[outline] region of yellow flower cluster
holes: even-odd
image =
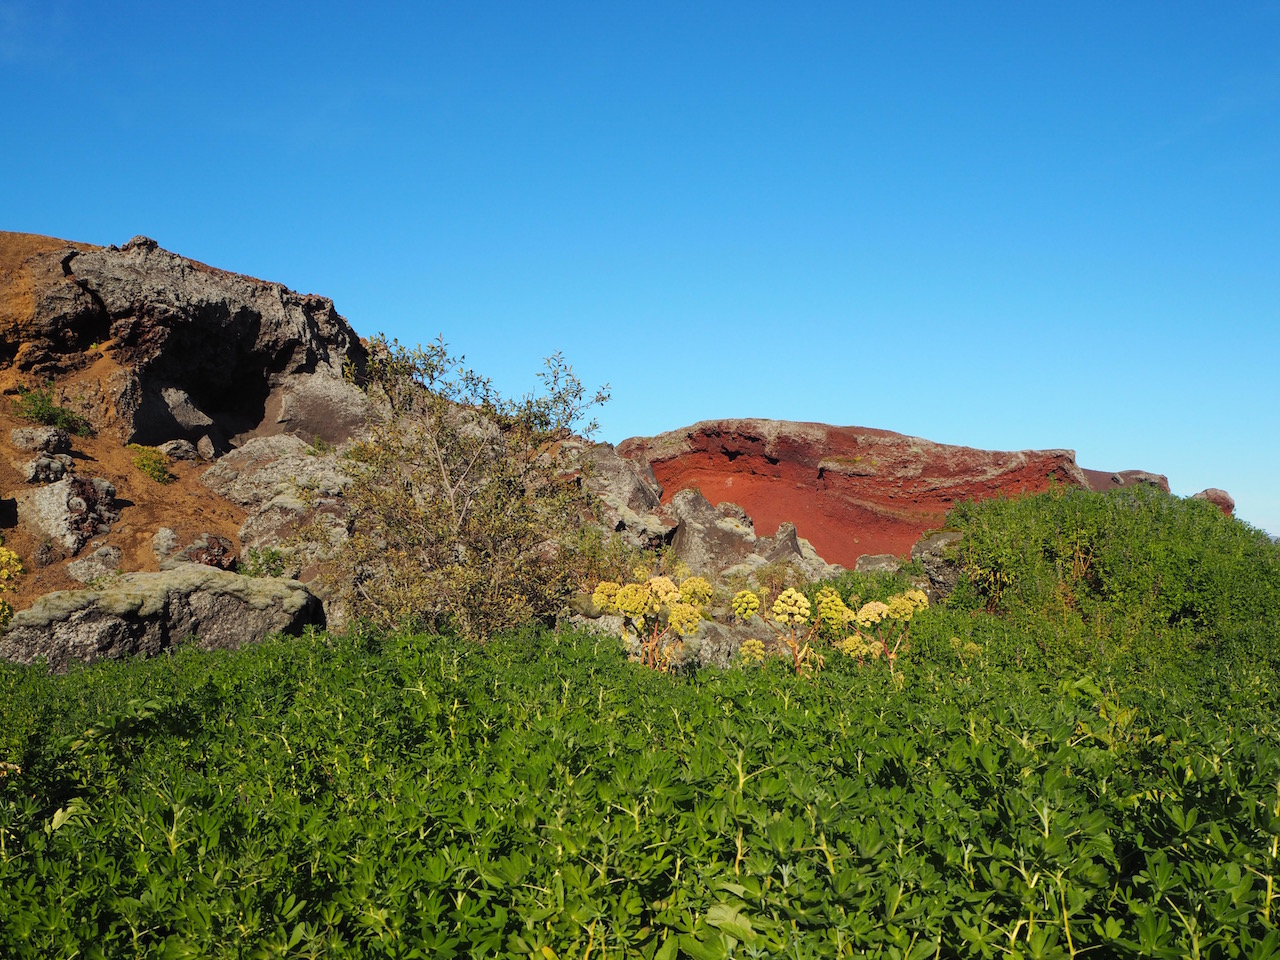
[[[733,597],[731,604],[734,614],[739,620],[746,621],[756,614],[760,606],[760,601],[757,595],[748,590],[742,590]]]
[[[845,655],[858,659],[862,659],[868,656],[878,656],[882,651],[881,645],[859,634],[855,634],[844,639],[835,645]]]
[[[682,637],[690,636],[698,630],[702,620],[701,612],[698,606],[690,603],[676,602],[669,606],[668,623]]]
[[[595,605],[603,610],[610,610],[614,608],[614,602],[620,587],[618,583],[610,581],[602,581],[597,585],[591,599]]]
[[[785,626],[789,623],[799,625],[807,622],[810,618],[811,608],[809,600],[802,594],[791,587],[782,592],[774,602],[772,608],[773,617],[780,624]]]
[[[697,576],[692,576],[685,579],[680,585],[679,591],[681,599],[685,602],[700,607],[706,606],[713,597],[713,589],[711,583],[703,577]]]
[[[763,642],[757,639],[748,639],[743,641],[739,648],[739,655],[742,661],[747,664],[762,662],[766,655]]]
[[[613,599],[613,608],[624,616],[639,620],[651,614],[655,614],[659,611],[661,604],[652,591],[649,584],[633,584],[621,586]]]
[[[852,621],[853,615],[837,591],[829,587],[824,587],[816,593],[817,607],[817,618],[823,628],[833,633],[837,633],[842,630]]]
[[[13,550],[0,546],[0,590],[7,590],[9,581],[14,581],[22,574],[23,570],[19,556]]]
[[[890,613],[889,605],[879,601],[870,601],[862,606],[855,615],[854,620],[859,626],[866,627],[873,626],[888,617]]]
[[[647,586],[652,596],[657,599],[659,605],[666,605],[680,601],[680,590],[670,578],[665,576],[653,576],[647,582]]]

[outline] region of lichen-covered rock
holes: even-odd
[[[606,528],[621,535],[630,545],[642,548],[658,548],[670,540],[676,525],[661,513],[661,489],[647,466],[620,458],[611,444],[573,440],[564,443],[564,450],[570,461],[582,471],[587,489],[598,498],[601,512],[599,519]]]
[[[69,576],[73,579],[86,584],[117,574],[123,557],[123,551],[118,547],[109,545],[101,547],[83,558],[68,563],[66,569]]]
[[[276,633],[298,634],[308,625],[324,627],[322,604],[304,585],[292,580],[246,577],[195,564],[184,564],[167,572],[127,574],[104,589],[54,592],[43,597],[30,608],[17,613],[0,639],[0,659],[27,665],[42,659],[54,671],[64,671],[71,662],[156,654],[186,641],[205,649],[234,649]]]
[[[960,531],[944,531],[924,537],[912,547],[911,558],[921,563],[929,583],[928,593],[931,604],[943,600],[953,592],[959,580],[961,570],[954,556],[956,547],[964,537]]]
[[[74,470],[74,460],[68,454],[54,454],[42,453],[27,463],[22,465],[21,470],[25,482],[31,484],[45,484],[57,482]]]
[[[891,574],[896,573],[902,568],[902,559],[893,554],[876,554],[874,555],[863,555],[858,558],[854,568],[856,573],[886,573]]]
[[[237,566],[238,551],[230,540],[219,535],[204,533],[190,544],[180,550],[174,549],[160,561],[161,569],[169,569],[184,563],[194,563],[230,571]],[[153,537],[153,549],[156,544]]]
[[[110,532],[110,525],[120,518],[114,485],[103,479],[71,476],[24,494],[18,500],[18,522],[25,524],[37,535],[59,545],[69,555],[74,555],[93,537]]]
[[[10,434],[10,442],[16,449],[52,455],[67,454],[71,453],[71,443],[69,434],[62,428],[50,426],[34,426],[13,429]]]

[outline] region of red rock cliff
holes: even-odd
[[[1089,487],[1089,481],[1069,450],[997,452],[945,445],[882,430],[769,420],[742,419],[704,422],[649,438],[632,438],[617,446],[618,454],[651,467],[667,501],[682,488],[698,488],[711,503],[731,501],[745,508],[759,531],[769,532],[789,520],[826,561],[852,567],[860,555],[883,553],[906,554],[923,531],[941,525],[948,509],[959,500],[1044,491],[1054,482]]]

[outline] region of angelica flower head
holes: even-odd
[[[763,660],[766,654],[764,645],[759,639],[747,639],[742,642],[738,652],[741,659],[745,664],[749,664],[759,662]]]
[[[618,583],[611,581],[602,581],[597,586],[592,596],[593,603],[602,610],[609,611],[616,609],[615,600],[620,587]]]
[[[837,591],[829,587],[825,587],[816,594],[818,620],[824,627],[835,631],[842,630],[851,620],[854,614],[847,607]]]
[[[695,633],[701,625],[702,619],[699,609],[691,604],[678,602],[669,606],[668,621],[671,627],[682,637],[688,637]]]
[[[749,620],[759,609],[760,605],[759,596],[748,590],[742,590],[734,596],[731,602],[731,606],[736,617],[743,621]]]
[[[691,576],[681,582],[679,590],[682,601],[700,607],[706,606],[710,601],[713,593],[713,589],[709,581],[699,576]]]
[[[857,611],[854,619],[859,626],[868,627],[877,624],[889,615],[889,606],[881,601],[870,601]]]
[[[614,609],[625,616],[638,620],[657,613],[661,605],[657,598],[653,596],[647,584],[628,584],[621,587],[617,592],[614,599]]]
[[[665,576],[653,576],[647,582],[647,586],[650,592],[660,605],[666,605],[680,601],[680,592],[672,580]]]
[[[782,592],[774,602],[772,609],[774,618],[779,624],[784,625],[790,623],[798,625],[806,622],[810,619],[811,605],[807,598],[793,588],[788,588]]]

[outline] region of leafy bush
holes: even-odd
[[[244,575],[252,577],[283,577],[288,564],[288,555],[280,549],[273,547],[249,547],[246,559],[238,565],[238,572]]]
[[[442,341],[410,350],[381,339],[372,344],[367,388],[384,410],[368,441],[355,447],[343,463],[353,479],[346,495],[350,508],[350,537],[339,549],[331,582],[356,615],[384,627],[412,624],[433,629],[451,628],[472,639],[557,613],[575,584],[575,563],[560,547],[560,538],[580,527],[589,500],[576,474],[568,471],[556,444],[571,435],[589,408],[608,399],[603,390],[590,397],[559,355],[549,358],[541,377],[543,392],[514,400],[502,397],[489,380],[464,367]]]
[[[130,444],[127,448],[135,454],[132,460],[133,465],[152,480],[161,484],[168,484],[177,478],[168,469],[169,463],[168,458],[158,449],[137,444]]]
[[[996,613],[1053,648],[1049,653],[1078,663],[1120,657],[1141,665],[1196,648],[1229,645],[1255,635],[1259,624],[1273,623],[1280,606],[1280,552],[1265,534],[1226,516],[1208,502],[1173,497],[1153,488],[1138,487],[1102,494],[1073,489],[1010,500],[960,504],[949,516],[948,524],[965,532],[958,554],[964,573],[959,587],[947,604],[953,608]]]
[[[52,385],[48,384],[42,388],[33,388],[19,387],[19,396],[13,402],[13,415],[31,422],[60,428],[77,435],[86,436],[92,432],[91,426],[87,420],[71,410],[55,404]]]

